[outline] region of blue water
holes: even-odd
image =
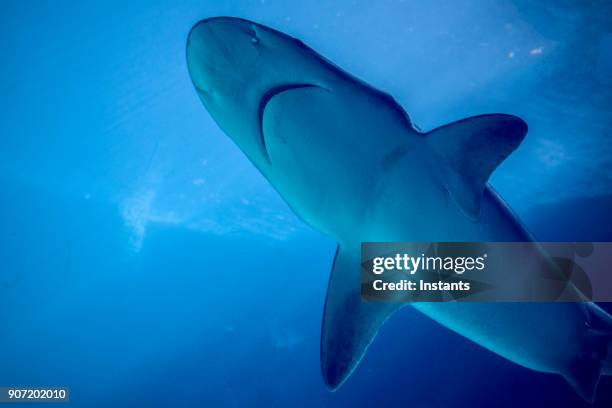
[[[424,130],[473,114],[501,112],[522,116],[531,127],[525,142],[494,174],[491,182],[539,240],[612,240],[612,2],[568,0],[548,4],[530,1],[302,1],[7,1],[0,2],[0,233],[0,385],[50,385],[71,387],[73,406],[336,407],[447,407],[586,406],[561,377],[528,371],[486,351],[407,308],[396,314],[385,326],[352,378],[336,393],[325,391],[319,371],[319,336],[323,302],[336,243],[301,224],[234,145],[217,128],[196,97],[186,69],[185,42],[189,29],[199,19],[216,15],[233,15],[252,19],[295,35],[353,74],[392,94]],[[596,407],[612,407],[612,381],[608,376],[600,384]]]

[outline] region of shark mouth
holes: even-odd
[[[258,108],[259,135],[263,150],[263,152],[268,162],[270,162],[269,153],[267,149],[265,137],[263,130],[263,117],[268,103],[275,97],[285,92],[296,89],[305,88],[321,88],[320,86],[308,83],[294,83],[290,84],[285,84],[276,86],[267,90],[262,96]]]

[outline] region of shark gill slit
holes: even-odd
[[[259,131],[260,139],[264,155],[267,161],[270,162],[270,159],[263,130],[263,116],[268,103],[273,98],[287,91],[303,88],[313,88],[326,89],[317,85],[308,83],[293,83],[289,84],[285,84],[276,86],[266,91],[261,98],[258,109]]]

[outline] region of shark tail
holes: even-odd
[[[586,306],[588,328],[585,334],[582,348],[562,374],[568,382],[584,400],[593,403],[595,398],[597,388],[601,375],[612,375],[612,317],[603,310],[593,303],[587,303]]]

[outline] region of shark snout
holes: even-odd
[[[229,90],[238,86],[244,76],[244,71],[252,60],[252,47],[257,44],[258,40],[253,23],[242,19],[230,17],[214,17],[199,21],[190,31],[187,41],[187,64],[193,83],[200,93],[210,95],[222,90]]]
[[[187,64],[191,78],[196,88],[200,93],[209,94],[213,93],[213,79],[218,62],[219,56],[219,50],[222,46],[221,42],[216,33],[214,19],[207,19],[199,22],[191,29],[187,41]]]

